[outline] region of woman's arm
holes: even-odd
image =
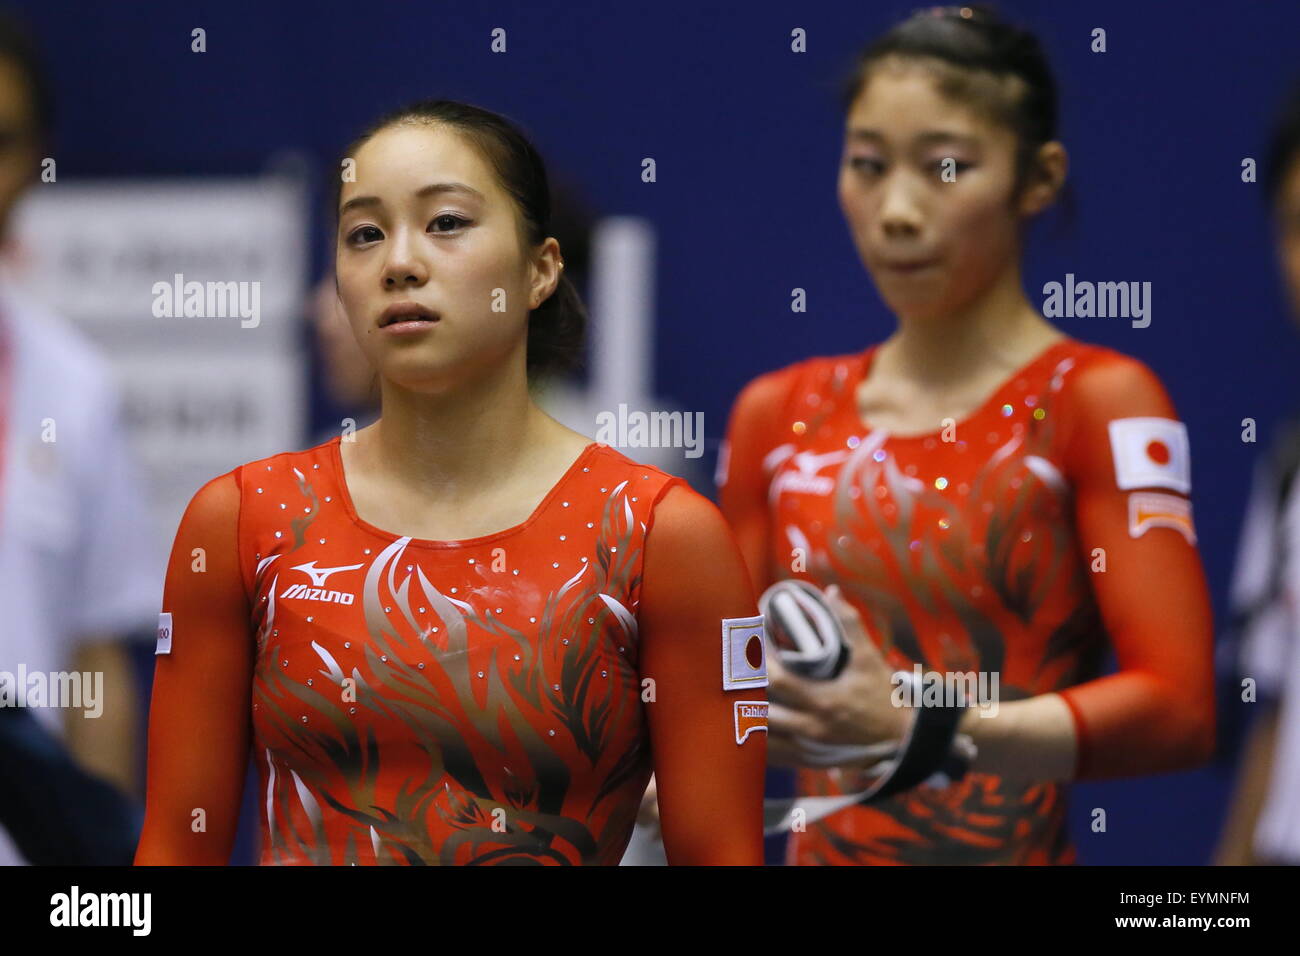
[[[1087,365],[1076,372],[1068,405],[1065,468],[1073,489],[1080,558],[1088,569],[1105,628],[1116,653],[1118,672],[1060,691],[1073,720],[1078,741],[1075,778],[1096,779],[1175,771],[1205,762],[1213,752],[1215,728],[1212,613],[1203,570],[1195,545],[1191,511],[1189,454],[1178,446],[1187,434],[1157,377],[1141,363],[1115,354]]]
[[[894,690],[893,671],[869,635],[857,609],[832,585],[826,594],[840,621],[850,648],[849,661],[843,673],[831,681],[813,681],[786,670],[775,657],[770,663],[772,706],[771,754],[784,766],[805,766],[800,739],[823,745],[849,746],[872,745],[903,739],[912,716],[909,708],[900,704]],[[1020,782],[1069,778],[1075,763],[1075,730],[1069,708],[1057,694],[1043,694],[1025,700],[1003,703],[986,710],[971,708],[963,717],[958,731],[970,735],[979,749],[971,769]],[[865,769],[883,758],[873,757],[858,765]]]
[[[980,752],[973,768],[1015,779],[1097,779],[1167,772],[1191,767],[1208,760],[1214,746],[1213,621],[1205,579],[1194,541],[1190,496],[1190,460],[1179,440],[1186,432],[1157,376],[1139,362],[1113,353],[1076,371],[1066,396],[1064,467],[1074,492],[1074,514],[1081,560],[1088,569],[1105,628],[1116,653],[1119,672],[1048,694],[1002,704],[991,718],[974,711],[965,714],[959,729],[974,739]]]
[[[652,511],[652,522],[647,531],[639,615],[640,673],[654,696],[645,705],[653,755],[661,830],[669,864],[762,865],[762,804],[766,752],[766,670],[733,662],[739,669],[734,674],[750,682],[740,689],[724,690],[724,636],[731,627],[743,638],[746,619],[756,619],[758,611],[745,563],[717,507],[685,485],[671,485]],[[757,632],[759,660],[762,655],[762,629],[751,620],[748,630]],[[743,655],[748,641],[738,643]]]
[[[169,561],[163,599],[164,625],[170,613],[170,652],[157,654],[149,722],[146,809],[142,833],[135,859],[136,865],[175,864],[227,865],[235,837],[248,756],[253,649],[248,602],[239,571],[237,541],[240,492],[233,472],[211,481],[197,492],[182,518]]]
[[[774,431],[789,390],[790,368],[763,375],[753,380],[743,389],[733,405],[717,471],[718,505],[729,525],[746,563],[756,594],[761,594],[772,581],[768,566],[770,514],[768,496],[771,475],[764,465],[764,458],[785,439]]]

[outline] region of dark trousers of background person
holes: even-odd
[[[23,856],[33,865],[131,865],[143,823],[143,808],[116,787],[80,768],[61,739],[49,732],[27,708],[0,706],[0,821]]]

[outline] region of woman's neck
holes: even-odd
[[[523,362],[504,362],[482,377],[442,394],[416,391],[382,380],[382,416],[367,431],[372,432],[364,456],[398,488],[420,489],[424,495],[437,488],[439,497],[467,498],[505,476],[515,474],[535,455],[538,443],[554,423],[530,398]]]
[[[1024,293],[1018,264],[1008,270],[982,295],[963,309],[946,315],[917,317],[899,316],[897,330],[881,346],[879,360],[895,374],[923,384],[940,385],[964,380],[977,375],[992,363],[1002,366],[1019,367],[1056,339],[1063,337],[1029,302]]]

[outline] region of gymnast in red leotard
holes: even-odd
[[[429,100],[383,118],[348,150],[340,190],[336,270],[342,309],[381,382],[382,414],[377,423],[312,448],[249,462],[207,482],[191,500],[178,529],[166,579],[149,733],[146,814],[137,864],[228,862],[250,753],[258,770],[262,864],[617,863],[629,841],[642,793],[654,772],[669,863],[760,864],[766,706],[762,627],[744,561],[719,510],[680,480],[564,428],[530,401],[528,381],[557,367],[580,344],[584,315],[547,228],[549,201],[542,161],[516,128],[499,116],[465,104]]]
[[[1054,200],[1064,181],[1067,157],[1055,137],[1054,86],[1036,40],[978,8],[945,8],[919,12],[866,50],[846,94],[847,123],[838,194],[858,250],[899,327],[887,341],[857,353],[804,360],[751,381],[734,404],[719,474],[721,508],[736,532],[758,590],[782,578],[802,578],[834,593],[854,651],[839,678],[815,683],[772,663],[769,753],[774,761],[796,767],[799,795],[824,796],[866,790],[868,760],[826,768],[808,757],[818,745],[868,745],[901,739],[910,715],[893,697],[892,671],[982,675],[998,699],[963,713],[960,728],[979,749],[969,772],[957,782],[931,781],[878,802],[841,809],[792,834],[789,858],[798,864],[1061,863],[1075,860],[1065,827],[1065,781],[1176,771],[1208,759],[1214,740],[1211,613],[1191,516],[1188,436],[1158,378],[1138,360],[1063,336],[1025,298],[1018,265],[1023,223]],[[1118,673],[1099,676],[1108,642],[1117,654]]]

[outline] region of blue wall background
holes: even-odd
[[[809,355],[861,349],[893,328],[852,248],[834,196],[841,126],[835,87],[859,46],[913,7],[899,2],[702,5],[672,0],[626,6],[388,2],[330,6],[313,3],[80,4],[27,0],[14,6],[35,28],[46,50],[57,97],[57,156],[62,177],[252,173],[284,150],[304,152],[324,178],[343,143],[381,110],[430,94],[466,99],[511,115],[531,132],[555,174],[576,184],[594,212],[651,218],[659,235],[657,392],[703,413],[712,456],[736,392],[756,374]],[[1202,4],[1091,2],[1087,8],[1024,0],[1000,4],[1002,11],[1038,30],[1055,64],[1063,93],[1063,137],[1070,150],[1079,215],[1071,226],[1054,214],[1037,227],[1027,260],[1028,289],[1062,278],[1152,281],[1153,322],[1144,330],[1117,319],[1062,319],[1066,332],[1138,355],[1163,378],[1191,431],[1198,531],[1220,621],[1252,461],[1261,447],[1241,442],[1241,419],[1255,417],[1263,435],[1297,399],[1298,342],[1286,317],[1259,186],[1240,182],[1241,159],[1260,156],[1269,122],[1288,84],[1300,78],[1300,6],[1274,3]],[[1230,763],[1193,773],[1076,787],[1072,820],[1083,863],[1205,863],[1222,819]],[[1224,712],[1226,751],[1233,752],[1240,707]],[[491,54],[488,35],[495,26],[508,30],[508,54]],[[1086,811],[1107,808],[1108,833],[1090,833]],[[790,289],[808,290],[808,314],[789,313]],[[208,53],[190,53],[190,29],[207,29]],[[1092,28],[1107,29],[1108,53],[1089,52]],[[793,27],[808,31],[808,53],[789,52]],[[640,160],[657,159],[658,183],[641,183]],[[315,242],[319,273],[325,241]]]

